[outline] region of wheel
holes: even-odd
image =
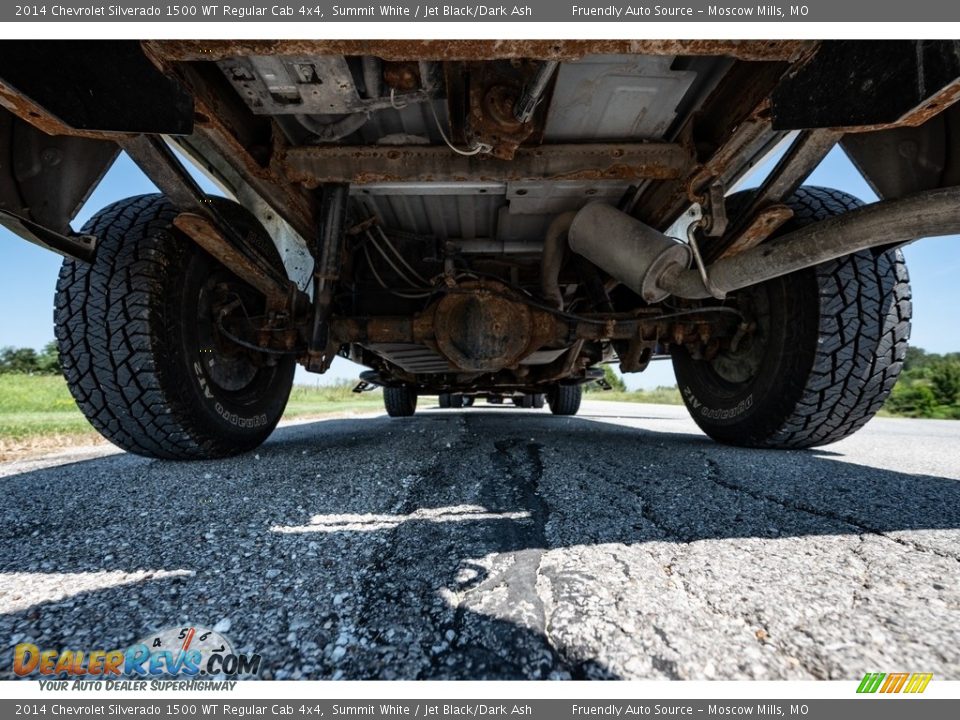
[[[532,407],[538,409],[542,409],[545,404],[545,395],[541,393],[538,393],[533,395]]]
[[[462,407],[471,407],[474,405],[475,399],[473,396],[468,396],[464,395],[462,398]]]
[[[97,252],[91,264],[65,259],[58,278],[55,305],[55,324],[60,358],[67,384],[81,411],[104,437],[127,451],[155,458],[186,460],[228,456],[255,448],[267,438],[282,415],[292,386],[295,364],[293,356],[267,355],[239,347],[223,336],[213,317],[226,297],[242,301],[242,308],[250,317],[263,313],[264,299],[171,225],[178,212],[162,194],[127,198],[100,211],[90,219],[81,232],[98,236]],[[245,209],[229,201],[216,199],[221,211],[280,265],[280,256],[262,227]]]
[[[451,407],[451,395],[448,393],[442,393],[438,396],[439,402],[439,407],[442,409],[447,409]]]
[[[579,385],[555,385],[547,395],[547,399],[551,412],[555,415],[576,415],[579,409],[582,398],[582,387]]]
[[[673,363],[684,401],[701,430],[718,441],[741,446],[775,448],[806,448],[830,443],[849,436],[871,419],[884,403],[901,370],[910,330],[911,304],[907,271],[900,250],[873,253],[870,249],[737,292],[731,299],[754,316],[758,329],[733,351],[726,350],[710,361],[694,359],[683,347],[674,348]],[[795,215],[783,230],[789,231],[862,205],[861,201],[843,192],[817,187],[803,187],[788,203]]]
[[[405,417],[414,415],[417,404],[417,392],[415,387],[404,385],[406,386],[388,387],[384,387],[383,392],[385,409],[390,417]]]
[[[450,407],[453,408],[462,408],[464,405],[464,396],[460,394],[451,394]]]

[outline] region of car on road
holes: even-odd
[[[421,394],[447,398],[517,398],[566,416],[577,412],[583,385],[601,378],[604,364],[642,373],[654,358],[671,357],[685,404],[702,430],[718,441],[751,447],[804,448],[834,442],[861,428],[880,408],[900,373],[910,330],[911,294],[900,246],[917,238],[960,232],[960,43],[952,41],[546,41],[173,40],[175,41],[0,41],[0,222],[20,236],[65,256],[55,293],[55,324],[62,368],[79,408],[103,435],[125,450],[153,457],[187,459],[225,456],[255,448],[270,434],[284,410],[297,364],[321,374],[340,356],[362,365],[364,387],[380,386],[389,416],[413,416]],[[120,151],[126,152],[161,191],[112,203],[75,232],[70,222]],[[803,185],[811,170],[839,145],[882,199],[869,205],[837,189]],[[754,190],[739,190],[750,170],[770,158],[779,158]],[[185,158],[222,188],[224,197],[206,195],[198,186]]]

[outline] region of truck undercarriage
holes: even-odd
[[[364,384],[382,387],[390,415],[412,415],[419,394],[545,397],[556,414],[576,413],[581,385],[599,379],[604,363],[641,373],[655,357],[672,356],[685,401],[702,429],[721,441],[762,447],[808,447],[844,438],[874,416],[897,378],[909,335],[910,291],[898,246],[915,238],[960,232],[960,43],[943,41],[225,41],[71,42],[0,42],[0,221],[17,234],[66,256],[57,293],[57,333],[65,375],[82,410],[101,432],[125,449],[163,458],[209,457],[247,450],[263,441],[283,412],[296,363],[321,374],[338,355],[365,366]],[[131,156],[163,193],[117,202],[74,233],[69,223],[121,149]],[[840,191],[802,186],[810,172],[839,144],[882,199],[869,207]],[[737,192],[738,182],[775,150],[781,157],[756,189]],[[186,155],[234,200],[206,196],[186,169]]]

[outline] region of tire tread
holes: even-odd
[[[195,415],[177,383],[165,370],[180,360],[176,348],[169,348],[163,339],[163,324],[173,322],[164,312],[162,287],[178,254],[184,252],[184,242],[170,231],[177,210],[163,195],[155,194],[126,198],[99,211],[81,231],[98,237],[97,253],[91,264],[66,258],[60,270],[53,316],[61,366],[70,391],[84,415],[103,436],[124,450],[150,457],[168,459],[198,459],[227,456],[248,448],[209,431]]]
[[[802,394],[793,411],[780,428],[762,444],[770,447],[806,448],[835,442],[854,433],[875,415],[887,398],[902,368],[910,333],[911,311],[911,294],[906,266],[901,252],[895,249],[877,253],[867,250],[822,264],[815,269],[820,289],[820,308],[818,346]],[[842,214],[863,204],[858,199],[842,191],[806,185],[799,189],[791,200],[795,222],[806,224]]]

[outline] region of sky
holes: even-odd
[[[54,338],[52,310],[56,280],[62,258],[16,236],[0,226],[0,346],[11,346],[40,348]],[[914,314],[911,344],[938,353],[960,351],[960,323],[956,322],[954,307],[960,298],[960,235],[919,240],[904,249],[912,284]],[[157,190],[130,159],[122,153],[73,222],[75,230],[100,208],[122,198]],[[876,196],[840,149],[834,149],[809,178],[807,184],[826,186],[846,191],[866,201],[874,201]],[[648,371],[625,376],[628,389],[649,388],[676,383],[669,360],[652,363]],[[306,384],[324,384],[338,380],[355,380],[362,367],[338,358],[329,372],[322,376],[311,374],[299,367],[296,382]],[[758,183],[774,164],[774,157],[755,171],[748,186]],[[196,173],[198,181],[208,192],[217,192],[205,178]]]

